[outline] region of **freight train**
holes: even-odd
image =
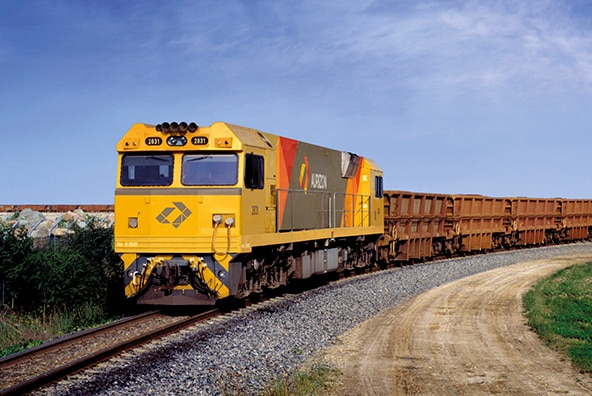
[[[118,143],[118,174],[115,192],[115,251],[121,255],[124,267],[125,293],[139,304],[162,305],[210,305],[228,298],[241,298],[321,274],[358,271],[391,263],[423,261],[438,257],[588,239],[592,236],[592,200],[512,198],[494,198],[476,195],[446,195],[383,190],[383,171],[371,160],[353,153],[335,150],[220,121],[206,127],[191,123],[165,122],[157,125],[135,124]]]

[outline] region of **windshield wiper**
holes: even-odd
[[[147,159],[151,159],[159,161],[168,162],[170,161],[170,158],[167,156],[146,156],[143,158]]]
[[[212,155],[204,155],[199,157],[187,159],[184,161],[189,162],[197,161],[210,158],[214,158],[213,157]]]

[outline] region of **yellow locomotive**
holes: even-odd
[[[115,249],[124,261],[125,294],[140,304],[171,305],[207,305],[227,297],[241,298],[260,291],[285,285],[292,279],[305,279],[317,274],[369,266],[376,260],[376,244],[384,229],[383,196],[383,173],[371,160],[346,152],[338,151],[227,123],[217,122],[208,127],[174,122],[155,125],[135,124],[118,143],[118,174],[115,195]]]

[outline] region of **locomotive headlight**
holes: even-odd
[[[132,217],[128,218],[128,224],[129,228],[137,228],[138,226],[138,218],[136,217]]]
[[[225,223],[228,227],[232,227],[234,225],[235,221],[235,219],[231,217],[227,217],[229,218],[226,218]]]
[[[171,133],[179,132],[184,133],[188,131],[192,133],[196,131],[199,127],[195,122],[187,123],[183,121],[179,123],[175,122],[164,122],[155,126],[156,131],[166,134]]]
[[[222,221],[222,215],[218,214],[214,214],[216,215],[213,215],[212,219],[215,224],[220,224]]]
[[[219,271],[218,274],[218,278],[221,279],[225,278],[226,274],[224,271]]]

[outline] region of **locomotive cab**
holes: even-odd
[[[161,124],[156,126],[141,124],[134,125],[118,145],[119,159],[117,187],[115,193],[115,248],[124,261],[125,270],[126,296],[138,298],[138,303],[179,305],[188,304],[210,304],[229,295],[231,278],[228,273],[228,264],[234,255],[242,250],[240,236],[244,233],[258,233],[275,231],[275,214],[272,197],[273,173],[267,169],[275,164],[267,152],[272,146],[263,136],[245,128],[239,128],[238,134],[225,124],[217,123],[210,127],[190,129]],[[251,220],[245,224],[241,215],[247,209]]]

